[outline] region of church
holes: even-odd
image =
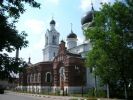
[[[30,57],[28,63],[23,72],[19,73],[19,85],[17,88],[24,91],[36,93],[43,93],[50,92],[54,93],[59,92],[60,94],[67,93],[65,94],[74,93],[81,93],[93,88],[96,87],[96,81],[97,83],[96,77],[92,74],[92,70],[85,66],[85,57],[87,53],[91,50],[91,45],[89,41],[85,41],[81,44],[77,46],[77,40],[78,42],[77,35],[73,32],[72,28],[70,33],[66,38],[66,42],[62,40],[62,41],[59,42],[60,33],[55,29],[56,22],[52,19],[50,22],[50,29],[47,29],[46,33],[45,34],[45,45],[43,51],[43,61],[35,64],[31,64],[30,59]],[[81,22],[83,31],[87,27],[91,27],[91,25],[93,18],[93,11],[89,11],[86,15],[86,16],[82,18]]]

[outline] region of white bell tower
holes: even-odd
[[[52,61],[55,56],[57,55],[59,47],[59,38],[60,34],[56,31],[55,26],[56,22],[52,19],[50,23],[50,31],[48,28],[45,35],[45,46],[43,50],[43,61]]]

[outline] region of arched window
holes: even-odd
[[[37,82],[41,82],[41,73],[38,73],[38,75]]]
[[[55,55],[55,51],[53,54],[53,57],[55,57],[56,53]]]
[[[45,44],[48,45],[48,37],[46,35]]]
[[[56,44],[56,36],[53,36],[52,43],[55,44]]]
[[[30,75],[27,75],[27,83],[31,82],[30,81]]]
[[[37,81],[36,80],[36,74],[32,74],[34,75],[33,78],[33,82]]]
[[[33,75],[31,73],[30,78],[30,83],[34,82],[33,81]]]
[[[48,72],[47,71],[45,80],[48,84],[49,82],[50,84],[51,80],[52,77],[50,72]]]
[[[60,75],[60,76],[64,81],[66,79],[65,74],[65,68],[63,67],[61,67],[59,71]]]

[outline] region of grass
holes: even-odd
[[[79,99],[82,100],[97,100],[97,98],[85,98],[87,99],[83,98],[85,99]],[[69,99],[72,100],[80,100],[76,98],[71,98],[73,99]]]

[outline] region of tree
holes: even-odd
[[[112,5],[109,3],[102,4],[102,8],[97,12],[95,12],[95,16],[93,24],[93,27],[91,27],[86,30],[85,29],[85,34],[86,38],[91,40],[92,46],[92,50],[88,53],[87,60],[87,65],[90,67],[95,67],[95,74],[97,74],[100,78],[102,82],[102,83],[107,84],[111,87],[119,88],[120,89],[124,91],[125,91],[125,98],[129,97],[128,96],[127,94],[129,89],[128,84],[133,85],[133,59],[133,19],[133,12],[133,6],[131,2],[127,1],[127,3],[119,2],[121,1],[117,1]]]
[[[0,79],[7,80],[13,79],[12,78],[12,74],[17,73],[19,72],[23,65],[24,67],[25,63],[20,57],[19,59],[17,55],[16,59],[15,57],[9,57],[8,54],[16,50],[18,54],[18,52],[19,50],[24,47],[27,47],[28,43],[28,41],[26,39],[27,34],[24,31],[19,34],[19,33],[16,28],[15,24],[20,16],[20,15],[24,13],[25,10],[24,7],[25,4],[23,3],[26,3],[33,7],[40,7],[40,4],[36,2],[33,0],[0,0]]]

